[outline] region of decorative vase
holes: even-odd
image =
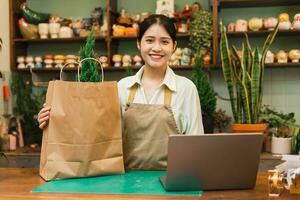
[[[291,137],[285,138],[281,137],[277,137],[273,136],[272,139],[272,141],[271,152],[277,154],[289,154],[291,153],[291,149],[292,139]]]

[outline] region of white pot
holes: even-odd
[[[38,24],[38,29],[40,36],[40,38],[44,39],[48,38],[49,30],[49,24],[47,23],[42,23]]]
[[[272,139],[271,152],[277,154],[289,154],[291,153],[291,149],[292,139],[291,137],[287,138],[277,137],[273,136]]]

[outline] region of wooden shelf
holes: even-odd
[[[298,63],[279,63],[265,64],[265,67],[268,68],[300,68],[300,62]],[[222,67],[220,63],[216,65],[212,68],[218,69],[222,69]]]
[[[15,44],[16,43],[49,43],[66,42],[78,42],[85,41],[86,39],[86,37],[75,37],[71,38],[58,38],[52,39],[54,38],[40,39],[31,39],[17,38],[13,40]],[[106,40],[106,37],[96,37],[96,41]]]
[[[48,72],[59,72],[60,70],[60,68],[35,68],[34,67],[33,72]],[[174,70],[189,70],[194,68],[194,66],[193,65],[190,65],[186,66],[172,66],[170,67]],[[109,68],[104,68],[104,71],[124,71],[127,69],[123,67],[107,67]],[[65,67],[64,72],[72,72],[77,71],[77,68],[66,68]],[[203,68],[220,68],[220,66],[216,66],[212,64],[208,65],[204,65]],[[27,69],[16,69],[17,72],[30,72],[30,70],[26,68]],[[138,70],[141,68],[139,67],[132,67],[133,70]]]
[[[232,8],[251,7],[259,7],[276,6],[287,6],[300,5],[300,1],[298,0],[219,0],[219,7],[222,8]]]
[[[297,68],[300,68],[300,63],[273,63],[271,64],[265,64],[265,67],[270,68],[295,68],[293,67]]]
[[[237,38],[244,37],[245,32],[249,37],[257,37],[266,36],[272,31],[266,30],[259,30],[261,31],[256,31],[238,32],[227,32],[227,37],[230,38]],[[277,36],[300,36],[300,30],[280,30],[282,31],[278,31]],[[218,35],[219,39],[220,37],[220,32]]]

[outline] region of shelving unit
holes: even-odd
[[[28,47],[33,44],[59,44],[63,43],[68,44],[81,43],[83,44],[86,39],[85,37],[63,38],[51,39],[52,38],[44,39],[26,39],[22,38],[17,25],[17,22],[21,15],[18,11],[19,3],[16,1],[10,1],[10,29],[12,33],[10,37],[11,55],[11,70],[21,72],[29,72],[29,69],[17,69],[17,65],[16,60],[18,56],[23,55],[21,56],[27,55]],[[116,23],[115,22],[113,16],[109,13],[113,12],[117,12],[117,0],[105,0],[105,7],[109,31],[107,36],[103,37],[96,37],[96,41],[97,43],[101,42],[105,43],[106,52],[106,56],[108,56],[109,66],[112,66],[111,58],[114,53],[120,53],[117,49],[119,42],[126,41],[133,41],[138,38],[135,36],[113,36],[111,30],[112,24]],[[177,33],[177,40],[183,40],[187,41],[189,38],[189,34]],[[52,69],[34,69],[34,71],[39,72],[56,72],[60,69],[50,68]],[[104,69],[107,71],[123,71],[126,69],[122,67],[118,68],[110,67]],[[192,66],[184,66],[180,67],[172,67],[176,70],[183,70],[192,69]],[[73,71],[77,69],[68,69],[68,71]],[[139,68],[133,67],[133,70],[137,70]],[[210,67],[213,65],[208,65],[204,67]]]
[[[213,39],[212,44],[213,48],[212,60],[212,64],[205,66],[207,68],[220,69],[218,48],[219,50],[219,40],[220,36],[219,27],[220,9],[251,7],[280,6],[287,6],[300,5],[300,0],[210,0],[210,3],[213,15]],[[21,14],[17,12],[19,4],[14,1],[10,1],[10,24],[11,40],[10,44],[11,48],[11,67],[12,71],[28,72],[30,71],[25,69],[23,70],[17,69],[16,58],[20,55],[27,55],[28,46],[32,44],[53,44],[64,43],[68,44],[79,43],[83,43],[86,38],[77,37],[71,38],[45,39],[24,39],[22,38],[17,26],[17,21],[20,15]],[[104,43],[106,51],[106,56],[108,56],[109,66],[112,66],[111,58],[114,53],[120,53],[117,49],[121,41],[132,41],[136,40],[136,36],[113,36],[110,30],[115,21],[110,12],[117,12],[117,0],[105,0],[106,10],[106,15],[108,22],[109,31],[107,37],[96,37],[96,43]],[[246,32],[249,37],[265,37],[271,32],[267,30],[261,30],[259,31],[250,31]],[[290,30],[288,31],[279,31],[277,36],[291,36],[295,37],[300,36],[300,30]],[[275,63],[270,65],[265,65],[268,67],[300,67],[300,64],[294,63],[281,64]],[[243,38],[245,33],[238,32],[227,32],[228,38]],[[183,40],[187,41],[189,37],[189,34],[178,34],[177,36],[178,40]],[[39,72],[48,72],[59,71],[59,69],[34,69]],[[109,71],[122,71],[126,68],[115,68],[111,67],[104,70]],[[174,69],[192,69],[192,65],[188,67],[174,67]]]
[[[300,5],[300,0],[212,0],[213,23],[214,29],[213,39],[214,51],[214,62],[216,66],[220,66],[219,57],[219,46],[220,32],[219,28],[220,10],[222,9],[237,8],[260,7],[268,7],[293,6]],[[237,32],[227,32],[228,38],[244,38],[245,32],[250,38],[254,37],[258,38],[259,37],[267,37],[271,31],[267,30],[261,30],[257,31]],[[264,65],[268,68],[279,68],[296,67],[300,67],[300,63],[274,63]],[[288,31],[279,30],[276,37],[285,36],[291,36],[296,37],[300,36],[300,30],[286,30]]]

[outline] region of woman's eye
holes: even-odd
[[[151,39],[146,39],[146,42],[149,43],[153,42],[153,40]]]
[[[165,45],[169,44],[169,41],[168,40],[164,40],[161,42]]]

